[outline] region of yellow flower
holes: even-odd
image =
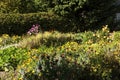
[[[32,56],[33,59],[36,59],[36,56]]]
[[[12,80],[16,80],[14,77]]]
[[[38,76],[41,76],[43,74],[39,73]]]
[[[33,73],[36,71],[32,70],[32,74]]]
[[[31,55],[31,53],[29,52],[26,54]]]
[[[118,55],[117,54],[119,53],[117,51],[112,54]]]
[[[21,67],[19,66],[17,67],[18,71]]]
[[[102,31],[106,31],[108,29],[108,25],[104,25],[106,26],[103,26]]]
[[[108,25],[106,25],[105,28],[106,30],[108,27]]]
[[[13,36],[12,39],[15,40],[18,38],[15,36]]]
[[[19,80],[24,80],[21,78],[19,78]]]
[[[94,54],[98,55],[100,53],[97,52]]]
[[[101,35],[97,35],[98,39],[100,36]]]
[[[4,38],[8,38],[10,36],[7,34],[3,34],[2,37]]]
[[[29,58],[26,62],[26,64],[30,64],[31,61],[33,61]]]
[[[22,67],[25,67],[25,64],[22,64]]]
[[[92,67],[92,70],[95,72],[98,70],[94,67]]]
[[[71,48],[67,49],[70,51],[71,51]]]
[[[1,44],[2,40],[0,37],[0,42]]]
[[[91,44],[92,42],[92,40],[90,40],[89,39],[88,44]]]
[[[105,38],[106,38],[106,36],[102,37]]]
[[[93,36],[96,36],[96,34],[93,34]]]

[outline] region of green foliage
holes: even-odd
[[[27,71],[23,78],[24,79],[35,79],[35,78],[39,80],[39,79],[48,80],[58,79],[63,80],[82,80],[80,79],[89,80],[89,79],[96,80],[119,80],[120,71],[118,70],[120,66],[120,60],[119,56],[120,47],[118,39],[117,42],[114,37],[115,33],[109,33],[109,28],[108,30],[107,26],[104,26],[101,31],[81,33],[81,37],[83,33],[84,37],[84,38],[81,43],[78,44],[77,42],[71,42],[71,41],[64,44],[63,45],[56,48],[45,48],[39,49],[40,51],[39,62],[37,66],[37,70],[36,68],[28,73]],[[77,38],[78,40],[82,40],[79,38],[79,39]],[[77,34],[77,36],[74,37],[78,37],[78,36]],[[76,41],[76,38],[74,38],[75,39]],[[111,41],[108,40],[110,39]],[[119,35],[118,33],[117,35]],[[92,41],[93,40],[95,41]]]
[[[18,13],[19,11],[20,0],[1,0],[0,3],[0,13]]]
[[[10,71],[13,67],[17,73],[18,77],[14,77],[13,80],[15,79],[40,80],[53,80],[57,79],[64,80],[90,80],[88,79],[97,80],[119,80],[120,70],[119,72],[120,62],[120,51],[119,36],[120,36],[119,32],[116,32],[110,33],[108,28],[109,27],[105,26],[101,30],[93,32],[88,32],[82,33],[72,34],[72,41],[66,38],[70,38],[66,36],[70,33],[63,34],[65,33],[51,32],[44,32],[44,38],[46,42],[44,45],[44,43],[38,47],[35,47],[35,49],[31,48],[31,49],[15,47],[11,47],[6,49],[0,50],[0,69],[2,70],[6,70],[6,72],[8,68]],[[35,40],[36,41],[40,40],[37,35],[35,36],[29,36],[27,37],[33,38],[31,42]],[[29,39],[25,37],[27,43],[27,40],[29,43]],[[46,45],[47,41],[48,42],[50,46]],[[51,42],[55,42],[56,44],[51,44]],[[55,45],[58,43],[59,47]],[[59,45],[60,41],[62,45]],[[56,41],[59,40],[59,42]],[[61,39],[64,38],[63,40]],[[34,44],[37,45],[39,44]]]
[[[20,46],[20,47],[25,48],[36,48],[41,46],[42,45],[51,46],[55,46],[53,47],[58,46],[59,46],[67,42],[68,41],[72,41],[73,37],[74,38],[73,34],[67,33],[66,34],[64,33],[65,34],[55,31],[51,32],[38,33],[37,35],[29,36],[25,36],[25,38],[23,38],[23,40],[19,42]]]
[[[50,1],[46,0],[34,0],[35,5],[38,12],[41,11],[47,11],[52,8],[53,8],[55,4],[54,5],[54,0],[48,0]]]
[[[73,29],[77,30],[79,29],[81,31],[92,29],[99,29],[102,25],[106,25],[106,24],[110,25],[111,23],[111,26],[114,22],[114,19],[116,11],[116,6],[112,4],[114,4],[116,0],[99,0],[101,1],[95,0],[70,0],[72,1],[60,0],[62,1],[57,1],[57,3],[55,3],[55,5],[54,9],[55,13],[59,14],[60,15],[70,19],[74,25],[75,28]]]
[[[52,27],[51,26],[54,28],[53,26],[57,27],[57,30],[66,31],[76,31],[76,32],[88,30],[90,29],[91,30],[100,29],[102,25],[110,25],[109,27],[112,29],[117,29],[116,27],[112,27],[112,26],[114,23],[115,14],[118,8],[117,7],[119,6],[114,5],[114,4],[116,0],[99,0],[101,1],[93,0],[68,0],[70,1],[64,0],[28,0],[3,0],[1,1],[0,2],[0,13],[20,13],[24,14],[25,13],[34,13],[38,14],[37,19],[36,17],[29,19],[31,20],[26,22],[29,22],[27,23],[25,23],[26,20],[21,23],[21,19],[24,19],[23,16],[23,15],[13,14],[13,16],[10,14],[10,20],[11,18],[12,17],[12,20],[14,18],[18,20],[18,22],[15,22],[11,21],[8,19],[3,20],[4,19],[3,17],[9,18],[7,17],[9,16],[8,14],[6,15],[0,14],[0,20],[1,18],[2,15],[2,21],[1,19],[0,21],[5,22],[3,21],[8,20],[5,24],[9,22],[9,23],[12,23],[5,26],[19,26],[26,27],[30,26],[34,23],[39,23],[41,22],[39,17],[39,13],[35,13],[38,12],[53,12],[58,15],[63,17],[64,18],[59,17],[55,18],[51,18],[49,21],[49,18],[44,20],[48,23],[41,23],[48,27]],[[25,19],[29,20],[27,16]],[[26,28],[26,29],[27,30],[29,28]],[[46,15],[46,14],[47,13],[43,14]],[[29,14],[27,15],[31,16]],[[14,17],[13,17],[14,15],[16,16]],[[30,21],[32,23],[29,23]],[[29,24],[31,24],[30,25],[26,25]],[[6,32],[8,31],[9,33],[8,29]],[[18,17],[20,18],[15,18]],[[23,31],[24,33],[24,28]],[[22,24],[23,23],[25,24]],[[48,24],[50,25],[47,25]]]
[[[90,45],[88,44],[87,46],[84,44],[79,45],[78,43],[74,42],[67,42],[67,43],[56,49],[50,50],[47,47],[46,50],[43,52],[41,51],[39,59],[39,63],[38,64],[37,69],[31,70],[30,72],[26,72],[25,76],[24,74],[24,79],[34,79],[36,78],[37,80],[41,79],[46,80],[60,79],[61,80],[74,80],[72,79],[78,80],[82,79],[87,80],[91,79],[94,80],[114,80],[119,79],[120,71],[118,71],[119,67],[120,67],[119,56],[119,46],[113,43],[108,44],[108,45],[102,45],[98,42],[95,44]],[[109,49],[108,51],[108,46],[110,46]],[[107,41],[106,43],[107,44]],[[46,51],[47,50],[49,51]]]
[[[2,50],[0,50],[0,70],[6,70],[7,68],[7,71],[11,69],[11,68],[15,70],[18,64],[19,64],[28,57],[26,56],[25,52],[27,51],[24,49],[12,47]],[[23,53],[24,53],[24,54],[23,55]]]
[[[17,36],[13,35],[15,36],[10,36],[7,34],[2,34],[4,35],[0,36],[0,50],[2,46],[3,47],[9,45],[15,44],[19,42],[21,39],[21,37],[16,35]]]
[[[120,39],[120,32],[118,31],[119,32],[114,32],[114,40],[119,41]]]
[[[34,0],[20,0],[19,4],[21,4],[17,7],[19,7],[18,10],[19,8],[19,13],[30,13],[37,12],[35,5],[35,4]]]
[[[86,33],[86,31],[83,33],[82,34],[80,33],[75,34],[75,38],[73,38],[77,41],[82,41],[82,44],[88,43],[92,44],[90,43],[95,43],[101,41],[105,41],[109,42],[113,41],[113,39],[115,35],[112,35],[115,33],[110,33],[109,28],[108,30],[108,25],[104,26],[103,26],[102,30],[98,30],[93,32],[91,31],[87,31]],[[116,40],[115,38],[114,40]],[[117,35],[117,34],[116,33],[116,35]]]
[[[70,31],[71,29],[70,27],[68,30],[68,25],[69,27],[72,26],[70,22],[69,24],[69,21],[66,19],[63,20],[62,18],[58,16],[53,14],[54,13],[50,13],[40,12],[42,13],[37,13],[21,14],[5,14],[1,13],[0,16],[0,30],[1,28],[0,34],[6,33],[9,34],[17,34],[19,35],[25,33],[31,28],[33,24],[40,24],[40,25],[42,29],[42,30],[46,31],[44,30],[51,30],[55,29],[59,31]]]
[[[37,12],[36,8],[37,9],[35,6],[34,0],[2,0],[4,1],[0,1],[0,12],[3,13],[26,13]]]

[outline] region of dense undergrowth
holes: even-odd
[[[95,31],[93,32],[89,31],[81,33],[61,33],[56,31],[50,32],[39,33],[34,35],[20,36],[22,37],[16,36],[11,37],[8,35],[4,35],[0,37],[0,48],[1,46],[0,53],[0,71],[7,71],[9,74],[1,78],[1,79],[14,80],[119,80],[120,78],[120,32],[112,32],[110,33],[108,28],[106,27],[108,26],[104,26],[101,30]],[[15,43],[19,44],[18,46],[14,46],[6,48],[1,47],[7,45],[5,46],[12,44],[10,43]],[[12,75],[9,78],[8,75]]]

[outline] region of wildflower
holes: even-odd
[[[86,43],[91,44],[92,42],[92,40],[88,40],[88,42]]]
[[[1,44],[2,40],[0,37],[0,42]]]
[[[38,76],[42,76],[42,73],[39,73]]]
[[[92,70],[95,72],[98,70],[94,67],[92,67]]]
[[[109,36],[108,38],[107,36],[107,40],[110,40]]]
[[[102,37],[105,38],[106,38],[106,36]]]
[[[93,36],[96,36],[96,34],[93,34]]]
[[[33,73],[36,71],[32,70],[32,74]]]
[[[19,80],[24,80],[21,78],[19,78]]]
[[[36,59],[36,56],[32,56],[33,59]]]
[[[22,67],[25,67],[25,64],[22,64]]]
[[[26,63],[27,64],[29,64],[32,60],[29,58]]]
[[[15,41],[17,38],[17,36],[13,36],[12,39]]]
[[[97,35],[98,39],[100,36],[101,35]]]
[[[9,36],[8,34],[3,34],[2,37],[6,39],[10,37]]]
[[[106,25],[105,28],[106,30],[108,27],[108,25]]]
[[[108,25],[104,26],[103,25],[102,31],[104,31],[108,29]]]
[[[39,24],[35,24],[37,25],[33,25],[32,28],[26,33],[30,35],[35,34],[39,32],[39,30],[38,30],[40,26]]]
[[[117,51],[112,54],[118,55],[117,54],[119,53]]]

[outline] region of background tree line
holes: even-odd
[[[58,15],[64,17],[63,19],[68,19],[72,24],[73,25],[72,30],[74,31],[81,30],[79,31],[90,30],[88,29],[92,30],[101,28],[102,25],[110,25],[109,27],[113,28],[112,25],[114,24],[115,14],[117,11],[117,5],[115,5],[116,0],[84,0],[1,0],[0,3],[0,13],[22,13],[22,14],[26,13],[30,13],[47,12],[53,12],[53,13]]]

